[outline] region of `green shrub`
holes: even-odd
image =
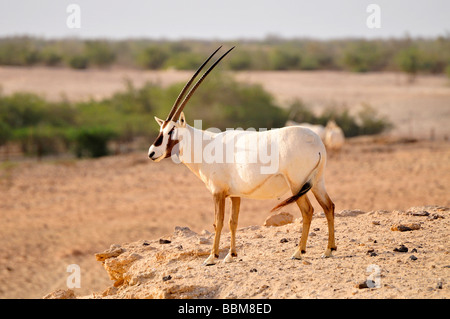
[[[0,119],[0,146],[4,145],[5,143],[9,141],[12,135],[12,130],[10,126],[4,121]]]
[[[299,53],[291,50],[277,48],[271,52],[270,58],[271,68],[275,70],[286,70],[299,69],[301,61],[301,57]]]
[[[109,155],[108,142],[117,136],[116,132],[108,128],[103,127],[99,127],[83,128],[76,130],[72,133],[72,137],[74,141],[74,152],[77,157],[92,157],[94,158]]]
[[[14,140],[20,143],[23,153],[30,155],[34,155],[40,158],[45,155],[52,154],[58,154],[65,150],[64,136],[62,131],[51,126],[43,125],[39,125],[31,127],[25,127],[15,130],[13,136]]]
[[[362,109],[358,113],[358,117],[360,124],[359,135],[372,135],[382,133],[382,132],[392,128],[393,124],[385,117],[380,117],[377,112],[374,108],[367,104],[363,104]]]
[[[138,56],[138,64],[146,69],[156,70],[157,69],[161,69],[169,58],[169,55],[166,49],[158,46],[150,46],[143,50]]]
[[[106,67],[111,65],[115,61],[116,57],[115,53],[108,42],[104,41],[87,41],[85,44],[85,53],[87,58],[91,64],[101,67]]]
[[[180,70],[193,70],[197,69],[199,65],[203,64],[204,57],[196,53],[190,52],[186,52],[182,51],[182,52],[174,54],[169,58],[169,56],[165,61],[162,58],[161,65],[157,64],[154,68],[160,68],[164,66],[170,68],[174,68]]]
[[[242,51],[237,52],[231,56],[228,62],[230,69],[238,71],[243,70],[248,70],[252,68],[252,59],[250,53],[246,51],[242,50]]]
[[[87,69],[89,65],[89,60],[86,56],[82,55],[78,55],[71,57],[69,60],[69,64],[71,68],[80,70]]]
[[[410,80],[412,81],[415,77],[419,69],[419,60],[420,58],[418,49],[414,47],[410,47],[408,48],[403,50],[398,53],[396,57],[396,62],[400,70],[406,73],[410,76]]]
[[[343,65],[348,69],[355,72],[360,72],[377,71],[382,70],[387,63],[387,57],[382,50],[380,45],[376,42],[362,41],[358,41],[356,42],[350,42],[347,48],[343,51],[342,61]]]
[[[447,65],[445,69],[445,73],[446,75],[450,80],[450,63],[448,64]]]
[[[315,115],[307,106],[304,102],[299,99],[295,99],[290,105],[288,109],[289,111],[289,119],[298,123],[313,123],[317,122],[317,119]]]

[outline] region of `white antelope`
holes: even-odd
[[[310,130],[302,127],[287,127],[260,132],[252,131],[237,131],[213,132],[196,128],[187,124],[182,111],[194,92],[209,73],[234,47],[221,56],[202,76],[191,89],[187,91],[198,74],[220,48],[220,46],[199,68],[181,91],[165,121],[155,117],[160,127],[159,135],[149,149],[148,154],[151,159],[156,162],[173,155],[189,168],[192,172],[204,182],[208,190],[212,193],[215,205],[215,235],[211,254],[203,264],[212,265],[219,256],[219,242],[224,219],[225,199],[229,196],[232,205],[229,223],[231,235],[230,250],[223,262],[230,262],[237,256],[235,239],[241,198],[262,199],[278,198],[289,190],[294,194],[271,210],[275,210],[296,201],[303,218],[303,225],[301,239],[298,247],[292,256],[293,259],[301,259],[301,254],[305,253],[307,239],[313,213],[313,208],[306,194],[310,189],[324,210],[328,224],[328,244],[323,257],[331,257],[332,250],[336,250],[334,235],[334,204],[326,192],[324,181],[324,171],[326,163],[326,150],[319,136]],[[267,168],[267,161],[256,160],[255,147],[260,150],[272,149],[273,160],[277,164]],[[202,157],[212,144],[216,155],[222,150],[226,149],[225,160],[212,160]]]

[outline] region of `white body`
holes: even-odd
[[[191,171],[201,179],[212,194],[220,192],[224,192],[227,196],[260,199],[278,198],[290,190],[299,189],[307,180],[313,170],[317,165],[320,158],[322,158],[320,169],[325,165],[326,151],[321,139],[311,130],[301,127],[287,127],[263,132],[233,131],[227,131],[219,133],[213,133],[196,129],[187,125],[183,128],[179,128],[177,133],[184,137],[187,133],[191,138],[181,138],[179,149],[179,158]],[[219,143],[225,151],[221,161],[210,163],[203,157],[201,163],[193,163],[195,146],[186,144],[192,142],[196,134],[209,135],[203,139],[202,151],[206,144]],[[256,148],[241,149],[241,145],[251,145],[258,140],[258,150],[278,150],[277,154],[271,154],[271,158],[275,163],[262,163],[259,158],[255,159],[254,152]],[[233,161],[226,162],[227,150],[232,152]],[[266,174],[262,173],[265,168],[273,168],[273,172]]]

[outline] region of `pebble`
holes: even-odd
[[[288,241],[288,239],[286,238],[282,238],[280,241],[280,243],[287,243]]]
[[[375,282],[372,280],[366,280],[366,281],[359,283],[355,285],[355,288],[362,289],[367,288],[371,288],[375,287]]]
[[[164,281],[167,281],[172,279],[171,275],[167,275],[169,276],[165,276],[161,279]]]
[[[169,240],[164,239],[160,239],[159,242],[161,244],[168,244],[172,242]]]
[[[394,250],[392,251],[399,252],[403,252],[401,253],[405,252],[408,252],[408,248],[406,246],[402,245],[398,248],[394,248]]]
[[[412,211],[410,211],[406,213],[407,215],[416,216],[429,216],[430,214],[429,212],[425,211],[420,211],[416,212]]]
[[[414,261],[418,259],[416,256],[412,255],[408,258]]]

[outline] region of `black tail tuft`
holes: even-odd
[[[298,193],[288,198],[276,206],[270,211],[273,212],[281,208],[294,202],[304,195],[312,188],[312,184],[310,182],[306,182],[302,187]]]

